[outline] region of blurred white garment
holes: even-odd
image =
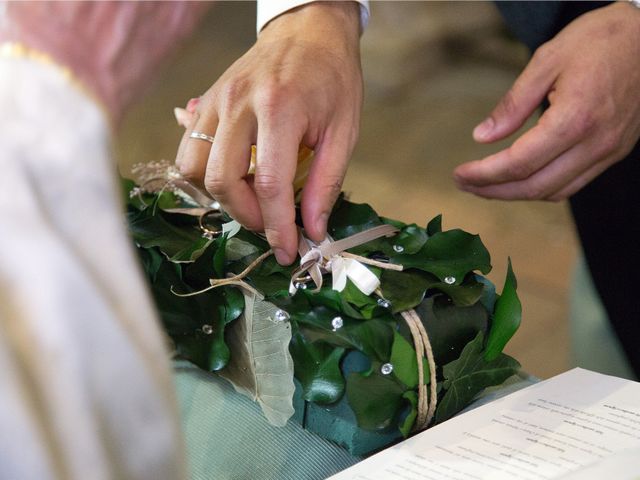
[[[0,478],[4,480],[186,479],[183,446],[167,351],[126,230],[110,145],[110,132],[105,116],[92,101],[70,85],[57,69],[24,59],[0,59]]]

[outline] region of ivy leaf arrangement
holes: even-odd
[[[484,388],[500,384],[519,370],[519,363],[501,352],[520,324],[521,310],[515,277],[510,263],[501,296],[485,276],[491,270],[490,255],[478,236],[459,229],[443,230],[440,215],[422,227],[381,217],[368,205],[353,203],[342,197],[337,202],[328,223],[328,232],[335,241],[386,223],[400,230],[395,236],[379,238],[348,250],[350,254],[403,266],[402,272],[367,266],[380,280],[379,289],[372,295],[363,294],[350,280],[341,292],[332,289],[329,281],[318,291],[300,282],[294,296],[288,289],[297,264],[281,267],[271,255],[255,265],[255,260],[270,249],[264,238],[242,228],[234,235],[204,236],[200,218],[189,210],[198,208],[174,191],[146,193],[128,179],[124,182],[129,226],[166,332],[173,342],[176,354],[202,369],[229,378],[239,390],[260,402],[267,417],[279,418],[272,423],[283,424],[293,411],[290,407],[294,381],[306,402],[329,406],[346,401],[361,429],[408,436],[414,428],[419,407],[419,384],[434,386],[437,405],[431,425],[447,420],[468,405]],[[424,358],[420,366],[414,339],[400,312],[414,309],[429,337],[436,370],[429,369]],[[230,283],[211,289],[211,279],[222,279],[239,273],[253,265],[243,280],[254,293]],[[222,213],[208,221],[211,229],[231,220]],[[260,379],[260,371],[284,380],[267,386]],[[278,342],[258,349],[253,336],[261,342]],[[277,363],[270,363],[268,351],[277,352]],[[271,405],[265,398],[278,396],[278,406]],[[257,336],[267,327],[275,334]],[[273,326],[285,322],[287,331]],[[251,379],[242,379],[242,372],[249,372]],[[264,356],[250,353],[267,350]],[[358,362],[344,361],[357,356]]]

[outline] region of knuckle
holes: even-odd
[[[600,156],[606,156],[617,153],[622,147],[621,143],[621,137],[618,132],[614,131],[608,131],[602,135],[596,144],[596,153]]]
[[[291,115],[303,109],[299,108],[299,102],[303,97],[296,87],[288,82],[274,80],[262,86],[256,94],[255,102],[257,111],[267,119],[280,117],[285,114]]]
[[[553,42],[546,42],[536,49],[531,60],[545,64],[544,63],[551,61],[555,55],[556,49]]]
[[[512,115],[518,111],[518,106],[517,97],[513,89],[509,89],[500,101],[498,109],[504,114],[508,116]]]
[[[591,111],[587,110],[577,110],[571,117],[570,121],[571,125],[569,133],[579,136],[588,134],[592,131],[596,124],[595,115]]]
[[[196,162],[186,161],[183,159],[178,163],[178,167],[180,174],[184,177],[189,180],[200,180],[202,173],[201,169]]]
[[[542,186],[534,183],[530,183],[523,188],[523,195],[526,200],[540,200],[544,198],[545,194],[544,190]]]
[[[265,226],[264,232],[271,247],[274,248],[281,248],[285,247],[285,236],[283,230],[276,227]]]
[[[249,88],[249,80],[242,77],[235,77],[228,80],[220,87],[219,96],[225,99],[225,103],[233,104],[245,96]]]
[[[535,169],[534,165],[528,161],[518,160],[520,161],[511,161],[507,167],[507,175],[509,179],[516,179],[520,180],[528,178],[534,173]]]
[[[225,198],[228,190],[227,183],[220,175],[214,174],[207,174],[204,181],[205,189],[219,201]]]
[[[276,175],[265,173],[258,173],[254,179],[254,187],[257,197],[262,200],[271,200],[278,197],[282,191],[282,180]]]

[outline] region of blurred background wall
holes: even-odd
[[[370,203],[382,215],[424,225],[434,216],[442,212],[444,228],[460,228],[480,235],[492,255],[494,268],[489,277],[501,290],[509,255],[517,275],[523,307],[523,324],[508,348],[528,372],[544,378],[568,369],[568,291],[578,246],[566,203],[484,201],[456,190],[450,173],[457,164],[485,156],[508,144],[477,146],[470,137],[473,127],[487,115],[527,62],[528,52],[508,35],[492,2],[372,2],[372,21],[362,40],[365,98],[360,137],[344,187],[353,201]],[[203,93],[255,40],[255,4],[251,2],[216,2],[197,32],[126,119],[116,145],[125,175],[132,163],[164,158],[173,159],[182,132],[173,119],[172,109]]]

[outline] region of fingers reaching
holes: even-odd
[[[322,143],[316,146],[314,161],[310,170],[308,179],[302,194],[301,205],[302,217],[307,235],[313,240],[319,242],[325,238],[328,219],[335,201],[342,190],[342,185],[353,146],[350,136],[350,129],[346,127],[329,133]]]
[[[287,127],[288,123],[279,121],[261,121],[259,125],[256,149],[256,169],[254,181],[255,194],[258,200],[264,224],[264,231],[279,263],[284,264],[290,264],[296,257],[298,235],[295,220],[295,213],[293,183],[297,164],[298,152],[301,136],[294,130]]]
[[[196,132],[215,138],[218,122],[217,109],[208,107],[207,102],[199,102],[195,108],[194,103],[191,99],[186,110],[190,117],[184,114],[179,114],[183,120],[189,120],[188,125],[185,125],[185,131],[178,148],[178,152],[176,158],[176,164],[184,177],[190,180],[200,187],[204,187],[204,179],[209,155],[212,145],[209,141],[199,138],[192,138],[191,133]]]
[[[508,92],[504,95],[490,115],[473,130],[473,138],[480,143],[490,143],[506,137],[519,129],[541,103],[549,91],[556,77],[552,64],[544,61],[548,55],[544,46],[539,50]]]

